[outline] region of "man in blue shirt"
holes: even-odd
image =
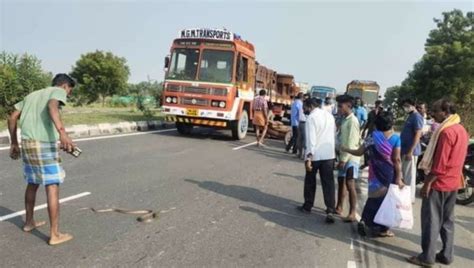
[[[300,114],[303,108],[303,103],[302,101],[304,94],[300,92],[295,98],[295,99],[291,106],[291,116],[290,120],[292,129],[292,137],[290,141],[286,147],[286,151],[289,152],[291,148],[293,154],[297,154],[297,148],[296,143],[298,135],[298,130],[300,119]]]
[[[354,115],[355,115],[359,122],[360,128],[361,129],[363,129],[366,123],[368,118],[367,111],[363,106],[360,97],[356,97],[355,100],[355,104],[353,110]]]
[[[417,169],[416,166],[418,157],[421,153],[421,149],[420,140],[424,124],[424,120],[421,114],[417,112],[414,101],[410,99],[405,99],[402,104],[404,111],[408,114],[408,118],[407,118],[400,136],[401,140],[402,168],[402,172],[405,183],[411,187],[411,195],[412,203],[415,203],[416,180],[416,173]]]

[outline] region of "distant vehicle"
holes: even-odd
[[[335,98],[336,96],[336,89],[331,87],[325,86],[312,86],[309,93],[312,98],[318,98],[323,100],[327,97]]]
[[[379,99],[379,95],[380,87],[375,81],[357,80],[352,80],[347,86],[346,90],[346,94],[350,95],[354,97],[360,97],[364,104],[371,108],[375,106],[375,102]]]

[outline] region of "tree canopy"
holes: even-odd
[[[116,56],[110,52],[105,52],[97,50],[97,51],[82,55],[73,68],[71,75],[76,78],[79,84],[79,88],[76,92],[75,97],[77,102],[84,103],[82,102],[91,103],[101,99],[104,106],[106,96],[107,97],[116,94],[122,94],[126,92],[128,86],[127,82],[130,73],[129,68],[126,63],[126,59],[121,57]]]
[[[472,132],[474,126],[472,113],[473,111],[474,89],[474,17],[473,12],[469,12],[465,15],[461,10],[454,10],[449,12],[444,12],[441,19],[433,19],[437,27],[430,32],[425,45],[425,53],[421,59],[416,63],[397,91],[398,99],[409,97],[430,103],[442,98],[449,98],[455,102],[462,117],[464,123]],[[393,91],[387,91],[386,97],[393,98]]]

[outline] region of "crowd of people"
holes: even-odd
[[[422,198],[421,219],[422,230],[421,239],[422,253],[406,259],[411,263],[422,266],[430,266],[437,262],[449,265],[453,260],[454,220],[454,209],[456,194],[462,180],[462,168],[467,151],[469,135],[461,124],[453,103],[445,98],[433,103],[429,117],[426,104],[408,99],[402,101],[403,109],[406,114],[406,120],[400,134],[394,132],[394,114],[389,110],[384,108],[380,100],[376,101],[372,110],[368,113],[360,98],[344,95],[336,97],[337,106],[333,104],[331,98],[320,100],[301,93],[296,96],[291,108],[290,122],[293,135],[285,150],[304,159],[306,172],[304,184],[304,203],[297,209],[303,213],[309,214],[314,206],[316,190],[316,177],[319,172],[326,211],[326,222],[330,224],[336,222],[336,215],[342,215],[346,197],[348,196],[349,206],[348,214],[341,218],[345,222],[356,222],[357,200],[356,182],[360,177],[360,170],[368,166],[368,196],[358,226],[359,235],[365,236],[369,234],[381,237],[392,237],[396,235],[387,227],[373,221],[392,183],[401,188],[410,187],[412,205],[415,201],[417,172],[423,172],[426,177],[420,192]],[[439,235],[443,243],[442,251],[436,252],[436,242]],[[421,144],[427,147],[422,156]],[[336,190],[335,173],[337,174],[337,195]],[[365,163],[360,165],[362,155]],[[261,91],[261,97],[265,97],[265,92]]]

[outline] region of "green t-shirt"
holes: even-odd
[[[21,135],[22,139],[33,140],[45,142],[54,142],[58,140],[59,135],[49,114],[48,104],[49,100],[54,99],[59,101],[61,105],[66,105],[67,93],[64,89],[57,87],[49,87],[47,88],[35,91],[26,96],[23,101],[15,104],[15,109],[21,111],[20,122]]]
[[[341,126],[340,133],[340,144],[350,149],[355,150],[359,148],[360,142],[360,129],[358,120],[354,114],[355,113],[351,113],[350,115],[343,119]],[[339,158],[343,162],[348,162],[350,161],[358,163],[361,158],[345,152],[340,152]]]

